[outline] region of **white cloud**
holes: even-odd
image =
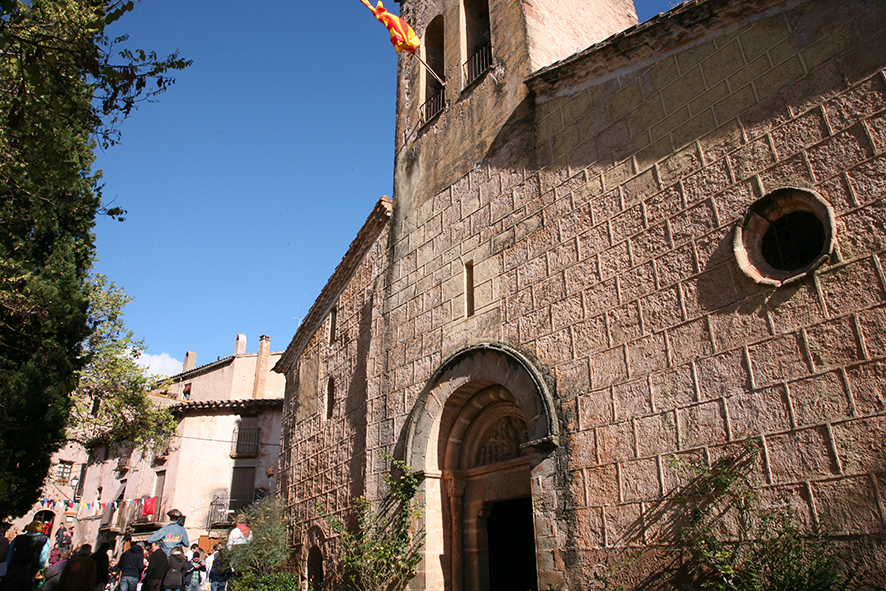
[[[144,367],[152,374],[169,376],[177,374],[181,372],[183,368],[183,362],[172,357],[169,353],[164,352],[158,355],[142,353],[137,362]]]

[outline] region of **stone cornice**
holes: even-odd
[[[384,195],[376,204],[366,221],[351,244],[348,250],[308,312],[282,356],[274,366],[273,371],[286,374],[307,345],[313,334],[317,331],[345,288],[366,255],[388,222],[392,211],[392,201]]]
[[[553,94],[559,91],[563,82],[569,87],[574,87],[589,79],[603,77],[622,68],[631,66],[635,67],[644,60],[691,44],[730,24],[749,17],[762,18],[768,15],[767,9],[782,4],[798,5],[801,0],[786,1],[782,0],[688,0],[673,9],[627,29],[565,59],[532,73],[525,81],[538,95]]]

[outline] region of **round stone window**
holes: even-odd
[[[815,192],[806,189],[782,188],[766,195],[754,203],[736,229],[734,240],[734,252],[740,268],[753,280],[760,283],[778,286],[805,276],[826,261],[835,246],[835,223],[833,208]]]

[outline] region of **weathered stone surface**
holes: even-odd
[[[539,586],[573,588],[581,571],[601,572],[642,542],[667,541],[689,517],[683,509],[658,502],[684,480],[670,459],[672,455],[711,463],[756,439],[762,454],[752,470],[767,504],[790,503],[802,525],[831,521],[860,548],[883,532],[882,498],[886,487],[886,290],[882,257],[886,244],[886,51],[886,4],[861,0],[764,3],[712,0],[680,4],[669,14],[591,47],[556,48],[571,58],[540,70],[531,66],[542,50],[523,22],[530,10],[536,26],[544,16],[587,41],[588,29],[562,20],[562,8],[582,4],[580,15],[596,13],[602,21],[631,9],[624,0],[554,0],[539,3],[501,2],[490,16],[494,65],[467,89],[458,52],[444,52],[447,103],[439,117],[421,125],[418,98],[427,80],[411,59],[399,65],[394,211],[365,259],[343,261],[354,275],[336,272],[321,301],[347,311],[340,342],[330,348],[322,323],[298,329],[306,347],[290,359],[282,490],[298,528],[318,526],[314,501],[341,512],[357,493],[378,502],[384,493],[382,450],[407,459],[427,475],[421,490],[428,536],[427,556],[415,589],[444,589],[448,584],[450,505],[440,473],[461,473],[488,425],[506,413],[538,445],[505,469],[490,463],[467,475],[465,523],[476,529],[482,504],[531,497]],[[831,204],[837,216],[835,252],[812,274],[780,287],[756,283],[739,269],[733,249],[735,227],[763,195],[785,187],[810,188]],[[446,17],[446,47],[462,47],[460,2],[403,0],[400,10],[422,30],[438,14]],[[329,378],[348,388],[347,415],[333,425],[323,421],[316,383],[308,401],[296,379],[313,365],[317,384]],[[656,561],[631,563],[624,588],[638,587]],[[886,553],[871,551],[871,564],[886,565]],[[473,286],[467,283],[466,262],[473,262]]]
[[[742,392],[728,397],[726,401],[730,422],[731,439],[739,440],[772,432],[778,432],[790,429],[791,423],[783,385],[752,392]]]
[[[831,454],[827,430],[823,428],[819,427],[795,431],[787,434],[774,436],[766,438],[771,475],[775,483],[797,482],[805,478],[812,477],[832,476],[838,473],[835,461]]]

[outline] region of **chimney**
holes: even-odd
[[[253,399],[260,399],[264,398],[266,384],[268,371],[270,344],[270,337],[266,335],[261,335],[260,340],[258,354],[256,365],[253,395]]]
[[[234,355],[238,356],[242,355],[246,353],[246,336],[242,333],[238,333],[236,338],[235,345],[235,350]]]
[[[197,356],[195,352],[189,350],[186,352],[182,373],[192,370],[196,367],[196,358]]]

